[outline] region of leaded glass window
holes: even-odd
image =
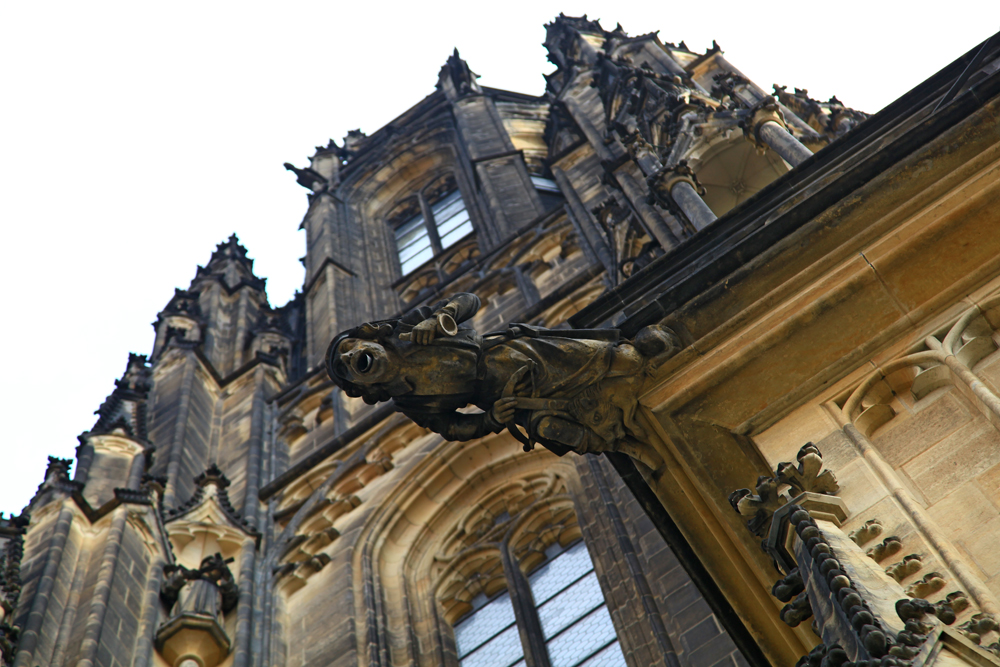
[[[455,625],[455,641],[461,667],[508,667],[522,660],[523,652],[513,609],[509,593],[505,592],[484,604],[485,596],[473,601],[474,611]]]
[[[576,667],[593,659],[599,661],[590,664],[625,666],[624,656],[618,646],[617,637],[593,565],[582,539],[549,560],[529,575],[528,580],[537,610],[552,667]]]
[[[541,176],[531,175],[530,179],[537,190],[550,193],[561,194],[561,192],[555,181]]]

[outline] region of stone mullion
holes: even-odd
[[[422,193],[418,197],[420,208],[432,247],[434,255],[436,256],[443,251],[441,240],[438,232],[437,225],[431,208]]]
[[[515,615],[516,621],[524,652],[525,661],[528,667],[551,667],[540,622],[528,581],[510,550],[509,544],[504,540],[500,545],[501,561]]]

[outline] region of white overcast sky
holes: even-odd
[[[1000,28],[1000,2],[965,2],[952,5],[874,1],[841,7],[822,2],[774,3],[670,1],[566,2],[340,2],[20,2],[0,1],[0,285],[5,296],[0,341],[4,361],[0,390],[0,510],[18,512],[41,482],[47,455],[72,457],[77,435],[93,425],[95,411],[124,369],[129,351],[148,353],[153,342],[151,323],[177,287],[185,288],[218,243],[236,231],[267,283],[272,305],[283,305],[301,285],[304,236],[296,231],[306,207],[305,192],[281,166],[286,160],[303,167],[314,148],[355,128],[371,133],[432,92],[440,66],[456,46],[485,86],[541,95],[544,72],[552,71],[541,45],[545,24],[560,12],[599,18],[607,29],[619,22],[631,35],[660,30],[660,37],[702,51],[717,39],[728,59],[767,90],[774,83],[807,88],[816,99],[835,95],[852,107],[874,113]]]

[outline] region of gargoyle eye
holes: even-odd
[[[368,352],[363,352],[358,356],[357,367],[361,373],[365,373],[372,369],[374,360],[373,356]]]

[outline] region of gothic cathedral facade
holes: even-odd
[[[483,87],[456,50],[441,69],[435,90],[385,127],[318,148],[307,167],[286,166],[308,191],[304,287],[288,304],[274,308],[236,236],[222,243],[159,314],[150,355],[132,355],[92,428],[81,435],[75,461],[52,459],[37,492],[20,516],[0,520],[0,663],[15,667],[352,667],[429,666],[628,667],[1000,665],[1000,52],[1000,40],[988,40],[874,116],[777,86],[769,95],[730,63],[716,44],[705,53],[562,14],[544,28],[553,72],[541,97]],[[385,404],[371,405],[340,390],[326,372],[329,341],[343,329],[404,315],[465,291],[479,295],[476,331],[503,330],[514,322],[550,329],[617,330],[626,341],[651,324],[670,331],[677,348],[656,370],[632,408],[648,437],[638,446],[588,455],[526,446],[503,430],[468,442],[450,441]]]

